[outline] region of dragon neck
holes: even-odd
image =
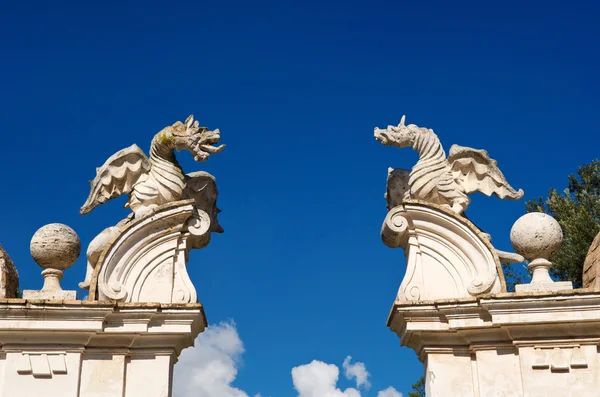
[[[150,152],[150,158],[151,168],[149,178],[156,182],[158,191],[164,202],[175,201],[181,198],[185,184],[184,179],[184,173],[175,156],[174,149],[169,141],[156,135],[152,141]]]
[[[445,152],[438,138],[433,131],[426,129],[422,129],[417,133],[413,147],[419,154],[419,160],[410,173],[409,181],[412,197],[418,199],[427,199],[435,188],[439,179],[447,170],[447,162]]]

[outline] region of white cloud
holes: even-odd
[[[339,376],[339,368],[333,364],[328,364],[315,360],[310,363],[292,368],[292,377],[294,386],[298,393],[298,397],[360,397],[359,391],[353,388],[349,388],[343,391],[336,387]]]
[[[241,355],[244,351],[243,344],[233,323],[225,322],[208,328],[196,338],[195,347],[186,349],[181,353],[178,363],[175,365],[173,385],[174,397],[250,397],[247,393],[231,385],[236,378],[241,360]]]
[[[339,368],[333,364],[328,364],[314,359],[310,364],[301,365],[292,369],[292,376],[294,387],[298,393],[298,397],[361,397],[361,393],[356,388],[348,388],[342,391],[337,385],[339,377]],[[356,379],[357,387],[363,387],[367,388],[371,385],[368,380],[369,374],[364,363],[359,362],[351,364],[352,356],[347,356],[343,363],[343,367],[345,375],[349,380]],[[391,386],[386,389],[378,392],[377,397],[403,397],[401,393]]]
[[[369,390],[370,384],[368,378],[370,375],[366,368],[364,363],[360,362],[356,362],[355,364],[351,364],[352,356],[347,356],[343,363],[344,374],[347,379],[351,380],[354,378],[356,381],[357,388],[365,387],[364,388]]]
[[[401,397],[403,396],[402,393],[398,392],[395,388],[390,386],[386,389],[379,392],[378,391],[377,397]]]
[[[207,328],[195,341],[195,346],[184,350],[181,354],[174,370],[173,391],[174,397],[251,397],[244,391],[232,386],[238,373],[244,348],[233,322],[225,322]],[[298,397],[362,397],[358,388],[368,389],[370,385],[369,379],[370,375],[364,363],[360,362],[351,363],[353,357],[347,356],[342,365],[345,377],[356,382],[356,388],[340,389],[337,385],[340,373],[338,366],[315,360],[308,364],[292,368],[292,375],[293,385],[298,393]],[[402,393],[390,386],[386,389],[378,392],[377,397],[402,397]],[[262,397],[259,393],[253,397]]]

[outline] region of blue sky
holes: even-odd
[[[372,387],[361,394],[370,397],[390,385],[405,394],[423,371],[413,351],[399,347],[399,339],[384,326],[404,271],[403,252],[386,248],[378,236],[385,213],[385,180],[388,166],[408,168],[417,160],[415,152],[382,146],[373,139],[373,127],[397,123],[404,113],[408,122],[435,129],[447,151],[452,143],[488,150],[514,188],[524,188],[526,199],[545,194],[550,186],[564,188],[568,174],[599,156],[600,56],[598,51],[600,7],[596,1],[493,2],[401,1],[289,2],[259,0],[251,2],[141,2],[3,1],[1,6],[0,119],[1,138],[0,177],[2,184],[0,243],[16,261],[24,289],[41,288],[40,270],[29,257],[29,239],[40,226],[55,221],[75,228],[85,246],[101,230],[125,217],[124,197],[102,206],[85,217],[78,214],[97,168],[113,153],[134,143],[147,150],[154,133],[193,112],[202,125],[220,129],[227,148],[206,163],[196,164],[187,152],[178,156],[185,171],[206,170],[217,176],[223,233],[214,237],[208,248],[191,254],[188,268],[211,325],[233,320],[245,348],[234,385],[252,395],[279,397],[296,395],[290,369],[318,360],[341,367],[346,355],[366,365]],[[508,236],[511,225],[524,211],[524,203],[481,197],[474,197],[468,216],[489,233],[498,249],[510,249]],[[85,275],[84,255],[65,275],[62,287],[74,289]],[[340,376],[339,388],[356,387],[355,382]]]

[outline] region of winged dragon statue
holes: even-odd
[[[96,177],[90,182],[91,190],[88,198],[80,210],[81,215],[87,214],[99,205],[124,194],[130,194],[125,206],[134,212],[115,226],[107,228],[96,237],[90,244],[87,251],[87,268],[85,280],[78,286],[85,289],[89,287],[94,268],[104,248],[111,240],[120,227],[135,219],[152,213],[153,209],[163,204],[186,199],[194,199],[198,208],[206,212],[211,218],[210,231],[219,233],[223,231],[217,220],[217,213],[221,211],[215,206],[218,194],[215,179],[211,174],[202,171],[189,174],[184,173],[175,156],[175,148],[179,151],[183,149],[190,151],[197,162],[204,162],[213,154],[221,152],[226,145],[213,146],[220,141],[220,133],[218,129],[211,131],[202,126],[190,115],[183,123],[179,121],[157,133],[152,140],[149,157],[135,144],[114,154],[100,167],[96,169]]]
[[[467,195],[478,191],[488,196],[493,194],[502,199],[518,200],[525,194],[521,189],[517,191],[511,187],[502,173],[497,166],[497,162],[489,157],[487,151],[474,149],[457,145],[452,145],[448,158],[436,134],[430,129],[419,127],[413,124],[405,125],[405,115],[398,126],[389,126],[385,129],[375,128],[374,134],[376,139],[385,145],[402,148],[411,147],[419,153],[419,160],[410,172],[406,170],[394,170],[390,172],[390,180],[388,184],[395,178],[409,179],[404,183],[396,184],[399,189],[404,192],[402,197],[397,197],[398,193],[388,191],[387,198],[390,205],[399,203],[403,198],[415,199],[442,205],[451,209],[458,214],[463,214],[471,201]]]
[[[493,194],[502,199],[519,200],[524,194],[523,190],[516,190],[509,184],[497,165],[496,160],[490,158],[487,151],[457,145],[453,145],[447,157],[438,137],[431,129],[423,128],[413,124],[405,125],[405,115],[398,126],[389,126],[385,129],[374,128],[374,137],[384,145],[402,148],[411,147],[419,153],[419,160],[411,170],[399,169],[390,169],[388,179],[386,196],[389,210],[400,204],[406,199],[419,200],[443,206],[450,209],[459,215],[466,217],[464,213],[470,203],[468,194],[480,192],[488,196]],[[496,250],[502,262],[520,262],[524,260],[520,255]]]

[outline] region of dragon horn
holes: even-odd
[[[403,115],[399,124],[398,127],[404,126],[405,124],[405,115]]]
[[[189,115],[185,121],[185,124],[187,128],[189,128],[193,125],[194,119],[193,113],[192,115]]]

